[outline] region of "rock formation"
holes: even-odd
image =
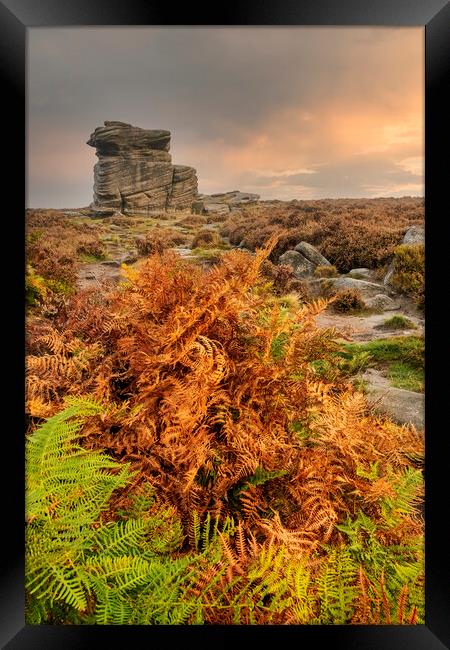
[[[295,246],[294,250],[288,250],[279,257],[278,264],[289,265],[293,268],[294,274],[297,278],[302,278],[312,276],[317,266],[331,266],[330,262],[313,246],[307,242],[302,241]]]
[[[197,200],[192,204],[192,209],[195,213],[208,215],[212,214],[217,215],[226,215],[234,211],[238,211],[242,205],[258,203],[260,197],[258,194],[246,193],[235,190],[227,193],[218,193],[210,195],[198,195]]]
[[[197,178],[195,168],[172,164],[170,152],[170,132],[165,130],[146,130],[120,121],[105,121],[103,127],[96,128],[89,138],[87,144],[96,148],[96,154],[99,160],[94,167],[94,201],[91,208],[105,214],[112,209],[127,214],[146,214],[155,210],[178,209],[190,207],[197,196]]]

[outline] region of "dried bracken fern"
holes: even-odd
[[[89,394],[108,403],[108,409],[87,421],[79,435],[85,449],[105,450],[116,459],[129,462],[136,472],[133,490],[150,484],[166,507],[170,506],[184,526],[186,549],[207,553],[209,535],[200,528],[209,517],[217,521],[215,557],[203,559],[188,592],[201,599],[202,620],[213,623],[360,622],[423,619],[420,601],[420,571],[408,572],[408,565],[419,567],[421,473],[417,467],[423,453],[423,436],[412,427],[401,427],[372,415],[363,394],[346,385],[318,379],[310,363],[330,357],[337,349],[334,331],[317,329],[313,318],[328,305],[325,300],[290,308],[272,298],[260,276],[261,265],[276,245],[276,236],[253,256],[237,250],[224,254],[220,263],[206,271],[188,264],[171,251],[149,257],[138,271],[125,271],[129,281],[116,291],[103,296],[88,291],[73,296],[50,329],[38,328],[29,346],[29,413],[37,419],[58,411],[66,394]],[[359,573],[359,557],[349,541],[374,529],[370,540],[384,561]],[[388,574],[389,560],[399,547],[407,559],[398,576]],[[257,562],[276,562],[277,573],[270,578]],[[235,533],[222,530],[231,517],[236,521]],[[295,598],[289,591],[290,579],[298,586]],[[327,590],[334,595],[328,604],[321,595]],[[254,575],[251,590],[245,580]]]

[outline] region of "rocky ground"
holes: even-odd
[[[143,237],[157,226],[161,228],[168,228],[184,236],[185,242],[173,248],[181,257],[195,261],[204,262],[205,257],[202,252],[191,248],[192,241],[195,235],[200,229],[219,232],[221,223],[209,223],[191,226],[180,225],[179,222],[192,213],[189,211],[178,211],[174,213],[167,213],[162,221],[157,214],[154,218],[137,219],[136,224],[119,225],[109,218],[97,219],[91,219],[81,213],[75,213],[76,218],[88,222],[93,229],[97,229],[101,234],[102,240],[107,250],[107,259],[99,261],[81,263],[78,275],[78,284],[80,288],[85,288],[100,285],[103,281],[118,283],[122,276],[121,264],[125,263],[129,266],[139,265],[140,261],[136,245],[136,238]],[[212,248],[208,251],[212,257],[216,249]],[[225,246],[229,245],[224,241]]]
[[[394,311],[386,311],[380,314],[355,315],[337,314],[330,307],[316,317],[316,322],[319,327],[334,327],[343,339],[349,342],[364,342],[396,336],[424,335],[424,318],[410,300],[403,298],[399,308]],[[385,370],[370,368],[356,376],[364,382],[364,386],[368,396],[369,402],[373,404],[375,410],[388,414],[392,419],[401,424],[411,423],[419,429],[424,428],[424,394],[418,392],[392,387]],[[383,330],[377,327],[392,315],[405,316],[416,325],[416,329]]]
[[[221,238],[220,248],[204,250],[191,248],[195,234],[201,229],[219,232],[222,219],[217,223],[210,218],[204,219],[210,223],[179,224],[193,213],[188,210],[151,217],[137,219],[135,223],[129,220],[122,222],[109,218],[93,219],[80,212],[71,212],[73,218],[90,224],[91,228],[98,230],[107,250],[107,259],[82,263],[79,270],[78,281],[80,288],[99,286],[104,282],[118,283],[122,276],[121,264],[138,266],[141,262],[136,247],[136,237],[143,237],[155,227],[168,228],[183,235],[185,242],[172,248],[184,258],[197,263],[207,264],[225,249],[230,247],[229,242]],[[341,338],[349,342],[364,342],[396,336],[424,335],[424,316],[407,297],[396,295],[368,269],[359,269],[354,272],[330,279],[304,278],[312,293],[319,293],[324,282],[331,283],[336,288],[358,288],[369,305],[382,304],[384,311],[377,312],[373,309],[357,315],[336,313],[331,306],[316,317],[318,327],[334,327]],[[422,429],[424,424],[424,394],[393,387],[383,370],[371,368],[361,374],[368,397],[374,408],[387,414],[399,423],[411,423]],[[400,315],[408,318],[416,329],[387,330],[378,327],[392,315]]]
[[[387,310],[381,313],[369,313],[361,315],[340,314],[336,313],[330,308],[319,314],[316,318],[317,325],[321,327],[335,327],[342,334],[344,338],[355,341],[370,341],[376,339],[388,338],[394,336],[406,336],[411,334],[420,335],[424,335],[424,317],[415,307],[413,302],[404,298],[398,308],[394,310]],[[409,319],[416,327],[416,329],[408,328],[394,330],[396,331],[381,329],[380,326],[383,322],[394,315],[400,315]]]

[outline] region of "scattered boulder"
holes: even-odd
[[[279,257],[278,264],[285,264],[291,266],[296,277],[301,278],[309,276],[313,274],[316,265],[314,264],[298,251],[292,250],[288,250]]]
[[[197,214],[208,215],[228,215],[230,211],[229,205],[223,203],[215,202],[217,203],[212,202],[208,199],[202,199],[200,200],[196,200],[192,205],[192,212]]]
[[[101,265],[104,266],[118,267],[120,266],[120,262],[117,260],[105,260],[100,262]]]
[[[406,232],[403,239],[402,243],[410,245],[419,244],[423,244],[425,241],[425,229],[424,225],[416,225],[409,228]]]
[[[391,281],[394,274],[395,269],[395,265],[393,260],[391,262],[386,273],[383,280],[383,285],[386,287],[391,287]]]
[[[201,196],[202,195],[198,196],[196,200],[193,201],[191,209],[193,213],[198,214],[202,214],[205,204],[205,202]]]
[[[333,290],[350,289],[354,289],[360,292],[361,295],[365,302],[370,298],[382,293],[384,290],[383,286],[379,284],[347,277],[340,277],[336,278],[323,278],[313,281],[318,283],[325,288],[327,287]]]
[[[356,279],[360,279],[370,281],[374,278],[374,270],[367,268],[364,267],[360,268],[351,269],[347,274],[347,276]]]
[[[381,293],[377,294],[371,298],[367,298],[365,301],[366,307],[370,309],[374,309],[380,311],[387,311],[400,309],[400,304],[395,302],[393,299],[386,295]]]
[[[229,214],[230,210],[228,205],[219,203],[208,203],[204,205],[203,213],[207,215],[218,215]]]
[[[172,165],[170,151],[170,132],[165,130],[147,130],[119,121],[105,121],[103,127],[97,127],[88,140],[87,144],[95,148],[98,161],[94,167],[94,201],[92,205],[95,216],[111,216],[118,209],[124,214],[148,214],[156,209],[179,209],[190,207],[197,195],[197,179],[195,170],[191,167]]]
[[[309,261],[316,266],[322,266],[327,265],[331,266],[331,263],[312,245],[307,242],[303,241],[295,246],[294,250],[302,254]]]

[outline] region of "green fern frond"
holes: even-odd
[[[329,552],[322,571],[317,580],[317,586],[320,604],[320,620],[322,624],[342,624],[349,623],[354,611],[353,602],[357,592],[356,586],[357,572],[358,567],[353,560],[349,551],[345,548],[339,549],[334,548]]]

